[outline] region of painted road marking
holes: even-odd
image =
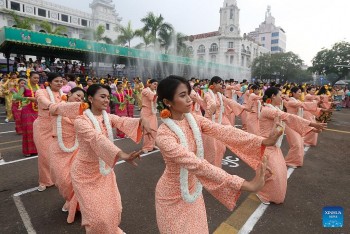
[[[26,229],[29,234],[35,234],[36,232],[31,222],[30,217],[23,204],[20,198],[21,195],[27,194],[32,192],[37,191],[38,187],[35,187],[13,194],[13,199],[15,203],[17,209],[19,213],[23,223]],[[159,152],[159,150],[155,150],[146,154],[142,154],[141,157],[145,157],[155,153]],[[123,160],[116,163],[118,164],[115,165],[119,165],[126,162]]]
[[[0,125],[13,124],[16,122],[9,122],[7,123],[0,123]]]
[[[341,133],[350,134],[350,132],[348,131],[344,131],[333,129],[329,129],[327,128],[324,130],[329,131],[337,132]]]
[[[14,131],[7,131],[5,132],[0,132],[0,134],[4,134],[16,132]]]
[[[37,158],[39,156],[35,155],[37,156],[33,156],[26,158],[24,158],[12,161],[6,162],[5,161],[4,159],[3,162],[0,160],[0,166],[5,165],[6,165],[19,162],[28,160]],[[22,147],[22,145],[16,145],[18,146],[14,146],[5,148],[1,148],[0,150],[3,151],[7,149],[12,149]],[[123,140],[125,139],[129,139],[127,138],[119,138],[121,139],[116,138],[115,140],[114,138],[114,142],[117,141]],[[3,144],[2,142],[1,144]]]
[[[16,141],[11,141],[0,143],[0,145],[7,144],[15,143],[18,142],[22,142],[22,140],[18,140]]]
[[[255,194],[250,194],[248,197],[236,211],[224,222],[215,230],[214,234],[236,233],[241,234],[246,234],[250,233],[258,221],[262,216],[267,209],[268,205],[262,204],[260,200],[256,196]],[[291,168],[288,168],[287,173],[287,179],[289,179],[295,169]],[[307,149],[309,148],[305,149],[305,153],[309,150]],[[247,215],[252,214],[248,217]]]

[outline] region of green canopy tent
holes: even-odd
[[[140,50],[86,40],[70,38],[64,36],[49,34],[10,27],[4,27],[0,29],[0,52],[4,53],[8,60],[8,62],[11,53],[48,57],[52,57],[65,59],[85,61],[91,61],[95,62],[100,61],[107,56],[111,56],[115,58],[125,58],[159,62],[169,64],[177,64],[194,67],[198,69],[221,70],[240,71],[241,68],[228,65],[224,65],[215,63],[207,62],[203,60],[195,60],[191,58],[178,56],[167,54],[155,53],[150,51]]]

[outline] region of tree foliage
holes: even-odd
[[[16,27],[21,29],[32,30],[33,30],[33,26],[36,22],[36,20],[32,18],[26,17],[22,17],[18,15],[15,11],[6,10],[12,17],[14,19]]]
[[[51,23],[50,23],[47,21],[41,21],[40,23],[40,27],[44,30],[45,30],[46,33],[51,34],[62,35],[67,32],[67,28],[64,26],[57,26],[54,28]]]
[[[105,36],[104,35],[105,31],[105,27],[103,25],[99,25],[94,29],[90,28],[85,30],[85,35],[84,39],[90,40],[94,40],[94,41],[98,42],[102,41],[108,44],[112,44],[112,40],[109,37]]]
[[[295,82],[301,79],[302,76],[306,76],[304,71],[303,73],[301,68],[303,61],[297,55],[292,52],[286,52],[288,53],[265,54],[255,59],[252,64],[252,76],[262,81],[267,81],[273,79],[278,79],[282,82],[290,81],[290,82],[294,81]]]
[[[152,36],[154,46],[155,45],[157,41],[157,39],[163,35],[164,37],[174,30],[171,24],[164,22],[164,19],[162,15],[156,16],[153,12],[149,12],[145,17],[141,19],[142,20],[140,21],[144,23],[144,27],[142,29],[143,31],[151,34]]]
[[[132,39],[136,36],[135,32],[132,28],[131,21],[129,21],[127,26],[126,27],[122,26],[120,26],[115,30],[121,33],[120,34],[117,39],[116,41],[116,45],[117,44],[123,45],[128,44],[128,45],[130,49],[130,44]]]
[[[325,75],[327,79],[334,84],[339,80],[345,77],[349,74],[350,56],[350,43],[343,41],[334,44],[331,49],[324,48],[316,54],[312,61],[312,66],[309,70],[316,73],[320,75]]]

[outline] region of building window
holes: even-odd
[[[205,53],[205,46],[204,45],[200,45],[198,48],[197,54],[198,53]]]
[[[230,11],[230,19],[233,19],[234,11],[232,8]]]
[[[230,64],[233,64],[234,60],[234,56],[232,54],[230,57]]]
[[[244,56],[241,56],[241,65],[243,68],[244,64]]]
[[[228,42],[228,48],[234,48],[234,43],[232,42]]]
[[[11,2],[11,9],[16,11],[20,11],[20,3],[15,2]]]
[[[211,52],[218,52],[218,45],[216,43],[212,43],[214,44],[211,44],[210,51]]]
[[[192,46],[189,46],[187,49],[187,50],[189,54],[189,55],[193,55],[193,51],[194,51]]]
[[[44,17],[46,17],[46,10],[39,8],[38,9],[38,15]]]
[[[265,47],[265,44],[262,44],[262,47]]]
[[[216,63],[216,55],[212,55],[211,58],[211,62]]]
[[[271,51],[275,52],[276,51],[281,51],[281,49],[277,46],[273,46],[275,47],[271,47]]]
[[[110,24],[106,23],[106,30],[110,30]]]
[[[279,40],[277,39],[273,39],[272,41],[271,39],[271,44],[278,44]]]
[[[279,32],[273,32],[272,35],[272,37],[278,37],[279,36]]]
[[[65,22],[68,22],[68,15],[62,14],[61,16],[61,20]]]
[[[87,20],[83,19],[81,21],[81,25],[83,26],[87,26]]]
[[[265,41],[265,37],[261,37],[261,41]]]

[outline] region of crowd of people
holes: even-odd
[[[39,185],[37,190],[42,192],[54,184],[65,201],[61,211],[68,212],[67,222],[72,223],[78,210],[82,215],[82,224],[88,233],[124,233],[119,227],[121,221],[122,203],[113,169],[119,159],[133,164],[141,154],[159,149],[164,159],[166,167],[155,188],[155,202],[157,223],[160,233],[209,233],[202,187],[232,211],[242,191],[254,192],[263,204],[284,203],[287,189],[287,169],[303,166],[305,148],[316,146],[318,136],[331,120],[333,108],[350,107],[349,90],[337,87],[274,83],[264,84],[250,84],[246,81],[224,80],[217,76],[209,80],[187,79],[177,76],[170,76],[162,80],[148,79],[145,85],[138,76],[131,80],[108,77],[102,78],[79,78],[71,74],[61,75],[57,73],[40,74],[31,70],[28,79],[17,78],[18,73],[12,73],[3,77],[1,85],[6,104],[7,121],[14,119],[17,133],[22,135],[22,151],[25,158],[38,154]],[[237,175],[230,175],[222,169],[222,161],[227,148],[256,172],[255,177],[249,182]],[[125,152],[113,143],[115,128],[117,138],[129,138],[138,144],[143,137],[142,149],[137,152]],[[285,134],[290,149],[285,157],[281,150],[281,145]],[[235,126],[238,117],[242,123],[242,130]],[[140,118],[134,118],[135,109],[140,111]],[[163,123],[159,126],[157,117],[158,113]]]

